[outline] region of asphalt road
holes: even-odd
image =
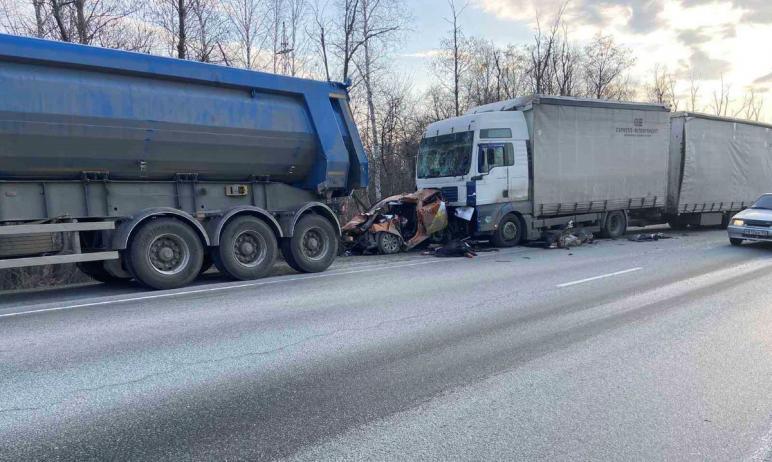
[[[729,247],[724,231],[693,231],[659,242],[605,241],[570,251],[521,248],[485,253],[474,259],[441,259],[416,255],[341,258],[327,273],[311,275],[280,274],[260,281],[233,284],[210,276],[195,287],[169,292],[148,292],[131,285],[112,287],[98,285],[0,296],[0,460],[253,460],[285,458],[291,460],[708,460],[772,461],[772,246]]]

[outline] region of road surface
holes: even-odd
[[[0,459],[7,460],[536,460],[772,460],[772,246],[730,247],[722,230],[676,233],[674,239],[644,243],[606,241],[569,251],[517,248],[482,254],[476,259],[441,259],[417,255],[342,258],[327,273],[308,275],[281,273],[260,281],[238,284],[210,277],[194,287],[168,292],[148,292],[131,285],[116,288],[99,285],[0,296]]]

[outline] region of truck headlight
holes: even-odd
[[[732,225],[735,226],[744,226],[744,220],[740,219],[733,219],[732,221]]]

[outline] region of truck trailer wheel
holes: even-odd
[[[135,233],[130,244],[128,254],[131,269],[137,279],[146,286],[155,289],[171,289],[185,286],[194,280],[199,274],[203,261],[204,251],[202,243],[195,231],[185,224],[172,218],[158,218],[147,222]]]
[[[225,227],[220,237],[220,246],[213,251],[217,256],[213,259],[221,273],[237,280],[249,280],[261,278],[268,274],[272,268],[277,255],[277,243],[275,235],[265,222],[252,216],[242,216],[231,220]]]
[[[289,266],[297,271],[306,273],[321,272],[327,269],[332,263],[337,255],[338,237],[333,227],[327,219],[317,215],[305,215],[297,222],[292,238],[283,239],[281,247],[283,255]]]
[[[622,211],[613,211],[608,213],[604,222],[601,232],[602,237],[615,239],[624,235],[627,230],[627,219],[625,213]]]
[[[520,244],[524,238],[525,232],[525,227],[521,219],[517,216],[513,214],[507,214],[502,220],[493,235],[492,242],[496,247],[512,247]]]

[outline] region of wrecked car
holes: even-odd
[[[355,216],[342,229],[343,246],[347,252],[392,254],[411,249],[426,241],[431,237],[442,233],[448,226],[447,208],[440,191],[435,189],[423,189],[415,192],[388,197],[377,203],[368,210]]]

